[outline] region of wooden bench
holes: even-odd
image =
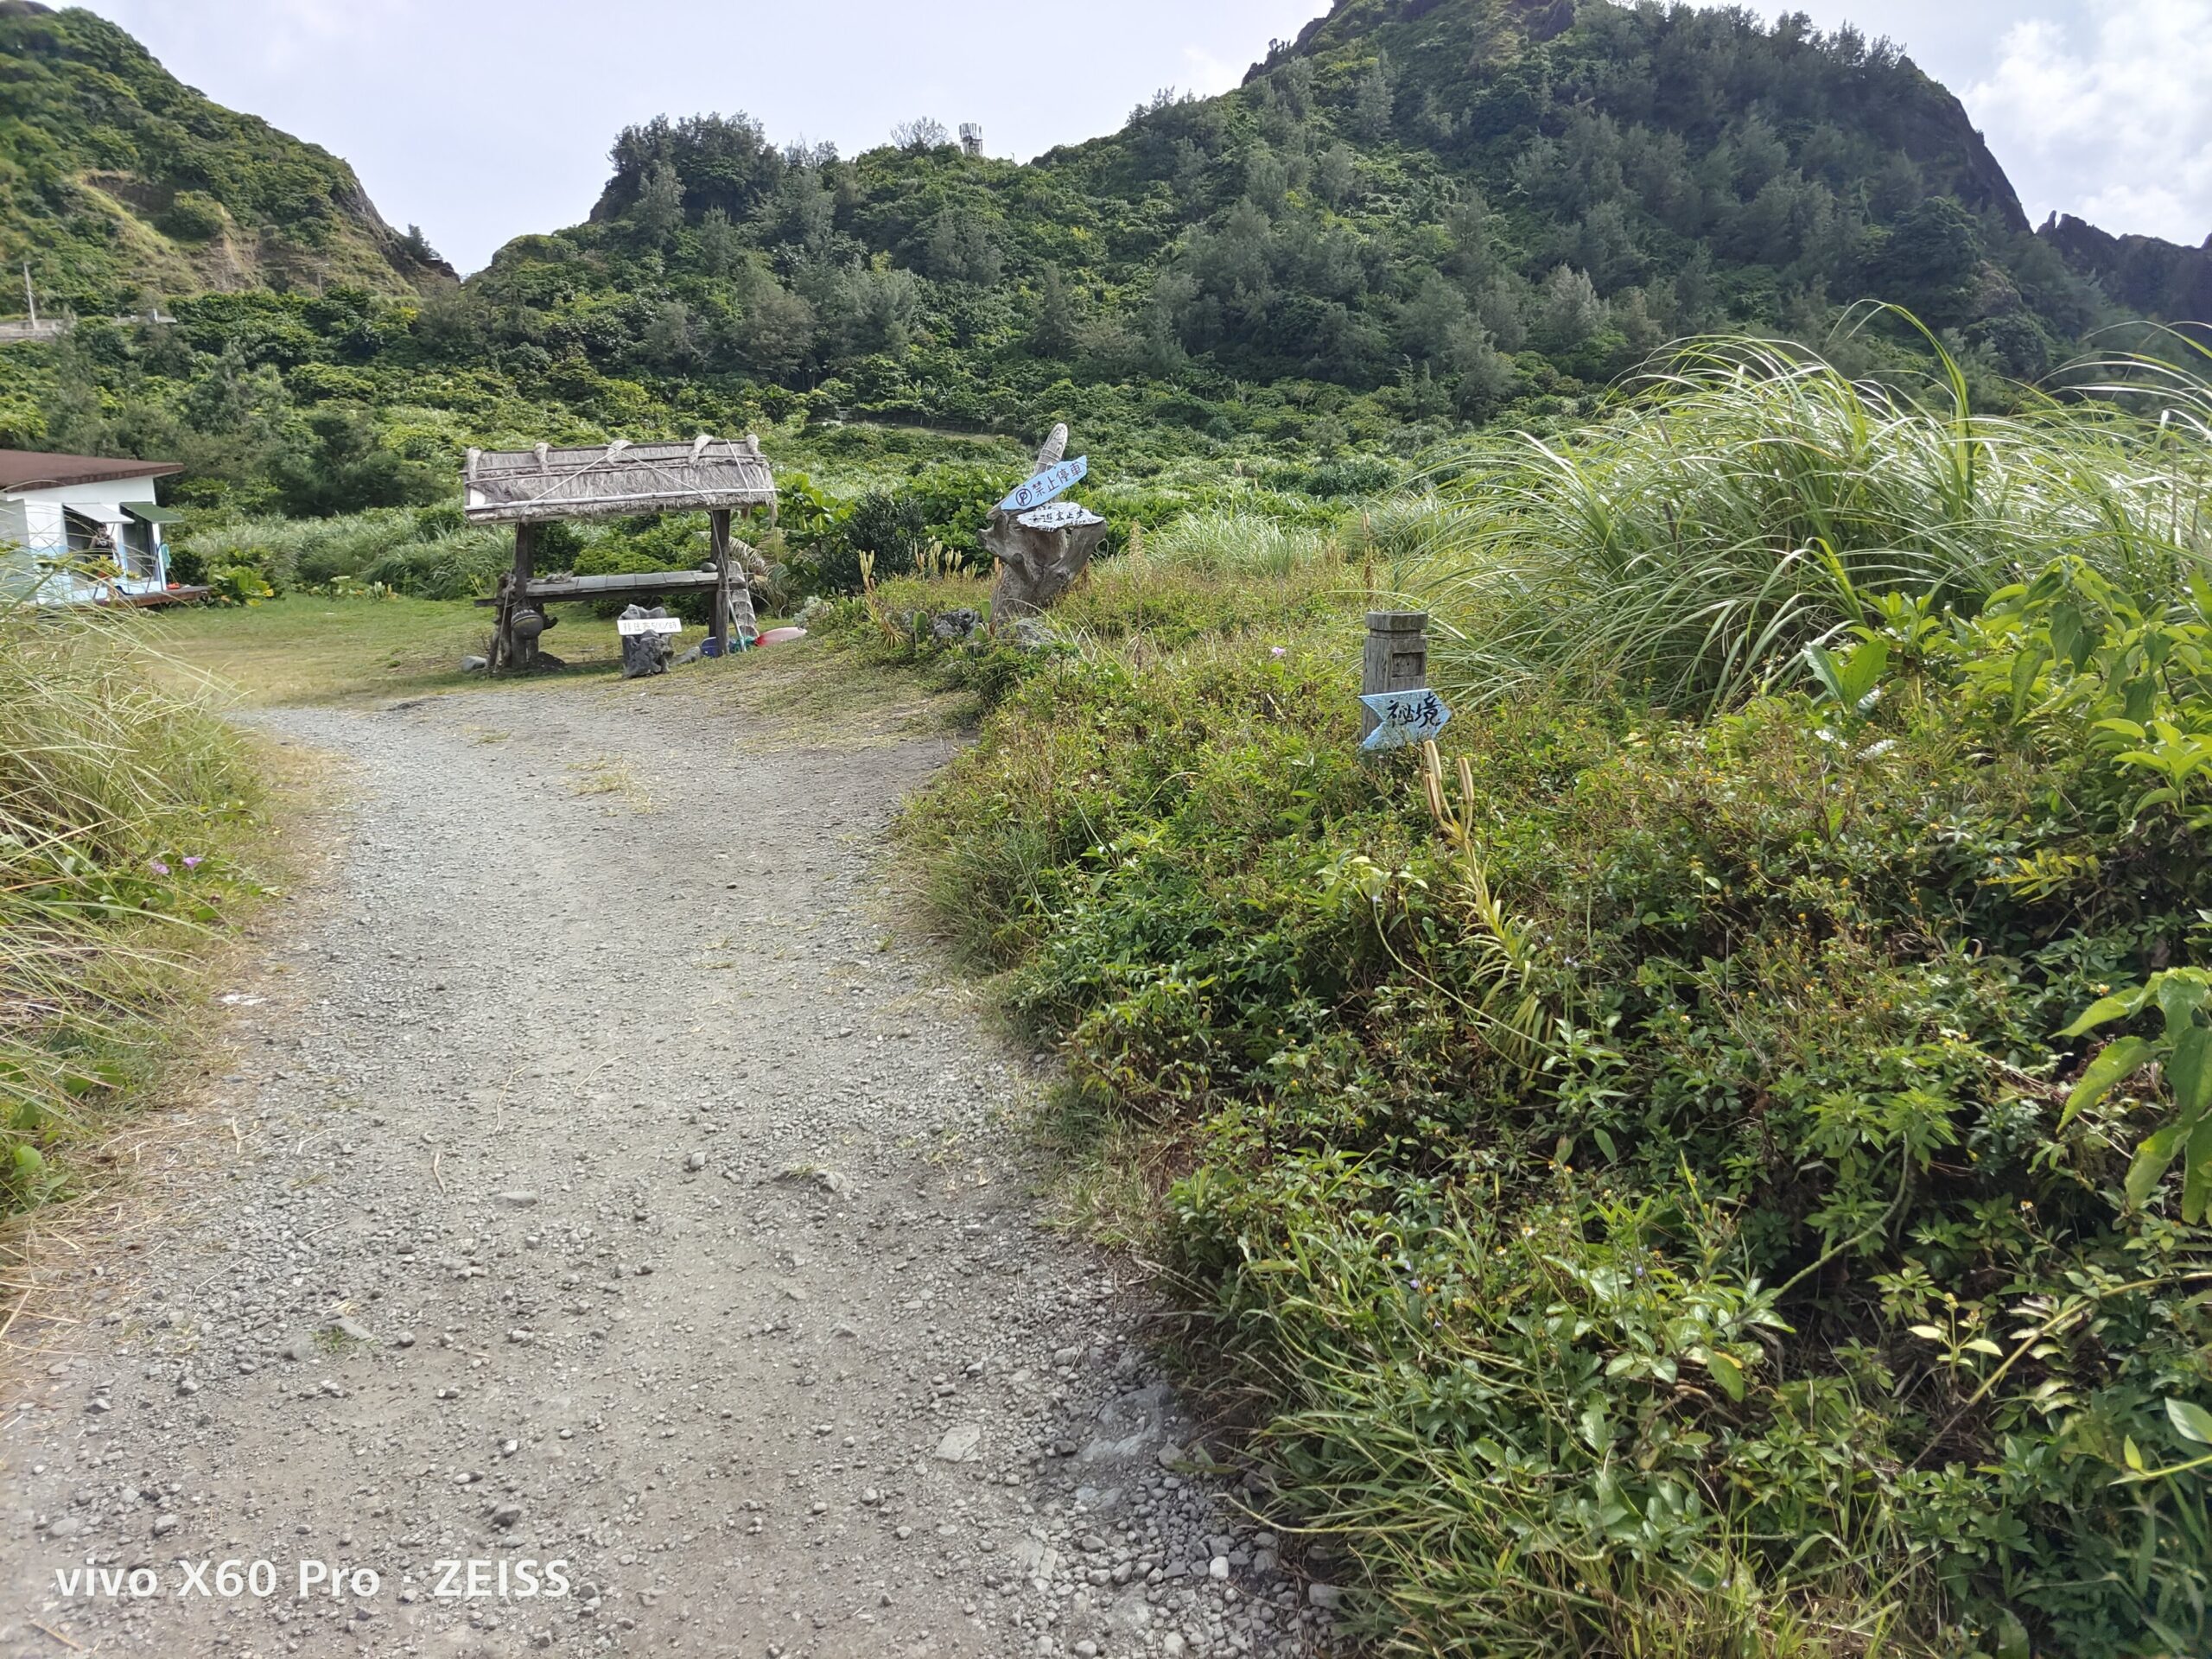
[[[625,594],[647,595],[714,589],[723,578],[714,570],[626,573],[579,576],[551,576],[531,580],[523,591],[526,602],[534,603],[590,600]],[[475,600],[478,606],[497,606],[501,600],[498,595]]]

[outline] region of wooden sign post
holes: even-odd
[[[1369,612],[1367,619],[1368,632],[1363,656],[1362,694],[1363,697],[1414,690],[1427,686],[1427,612]],[[1363,705],[1362,741],[1372,736],[1382,721],[1374,708]]]

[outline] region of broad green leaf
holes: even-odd
[[[1983,1354],[1993,1357],[2003,1357],[2003,1350],[1997,1343],[1986,1338],[1975,1338],[1963,1344],[1964,1350]]]
[[[2130,1436],[2124,1440],[2123,1458],[2128,1467],[2138,1472],[2146,1472],[2146,1465],[2138,1445]]]
[[[2147,994],[2143,987],[2103,997],[2093,1004],[2070,1025],[2056,1033],[2063,1038],[2077,1037],[2097,1027],[2115,1019],[2132,1015],[2141,1008]]]
[[[2156,1131],[2139,1146],[2124,1182],[2129,1204],[2139,1206],[2158,1184],[2179,1148],[2184,1131],[2183,1125],[2172,1124]]]
[[[1732,1401],[1739,1402],[1745,1397],[1745,1385],[1742,1367],[1733,1357],[1724,1353],[1713,1352],[1707,1356],[1707,1370],[1717,1385]]]
[[[2191,1024],[2183,1029],[2164,1063],[2164,1077],[2177,1102],[2183,1120],[2193,1122],[2202,1115],[2208,1103],[2212,1103],[2212,1027]],[[2180,1017],[2186,1020],[2191,1017],[2184,1012]]]
[[[2012,717],[2016,721],[2023,716],[2033,691],[2036,679],[2050,654],[2046,649],[2037,646],[2018,652],[2014,660],[2011,677],[2013,697]]]
[[[1847,703],[1840,665],[1836,658],[1823,646],[1815,644],[1807,646],[1804,656],[1808,667],[1831,700],[1840,703]]]
[[[1940,1328],[1926,1324],[1916,1324],[1907,1327],[1910,1333],[1928,1340],[1940,1342],[1945,1340],[1945,1334]]]
[[[2152,983],[2152,994],[2165,1020],[2165,1034],[2169,1040],[2176,1040],[2190,1022],[2191,1015],[2203,1006],[2209,995],[2212,995],[2212,986],[2201,973],[2192,970],[2172,970],[2155,976]]]
[[[2164,1402],[2167,1414],[2175,1429],[2186,1439],[2200,1444],[2212,1445],[2212,1413],[2192,1402],[2170,1397]]]
[[[1878,637],[1862,640],[1853,651],[1839,676],[1848,707],[1859,709],[1877,688],[1889,661],[1890,649],[1888,640]]]
[[[2158,1050],[2149,1040],[2130,1036],[2109,1044],[2094,1058],[2069,1095],[2057,1127],[2063,1128],[2086,1106],[2101,1098],[2155,1058]]]
[[[2069,661],[2078,669],[2080,663],[2074,654],[2075,645],[2082,639],[2082,614],[2076,607],[2069,602],[2054,607],[2050,615],[2049,632],[2052,648],[2056,657]]]
[[[2145,728],[2139,722],[2117,718],[2107,718],[2093,722],[2093,729],[2108,731],[2136,741],[2141,741],[2146,735]]]
[[[2200,1120],[2190,1135],[2185,1157],[2183,1208],[2183,1220],[2193,1225],[2202,1221],[2207,1211],[2208,1201],[2212,1201],[2212,1117]]]

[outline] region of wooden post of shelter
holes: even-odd
[[[543,632],[543,614],[531,603],[529,589],[533,578],[537,525],[530,521],[515,524],[515,550],[512,568],[502,582],[491,663],[493,671],[528,668],[535,659],[537,636]]]
[[[1362,696],[1417,690],[1427,685],[1427,612],[1370,612],[1367,616],[1368,631],[1363,662]],[[1374,733],[1382,721],[1371,709],[1363,709],[1362,741]]]
[[[709,512],[711,556],[716,581],[709,628],[709,657],[726,655],[730,646],[732,610],[731,582],[732,556],[729,509],[717,508]]]

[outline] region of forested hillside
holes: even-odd
[[[71,344],[0,357],[0,442],[180,454],[192,465],[180,499],[230,509],[327,512],[437,496],[467,443],[780,426],[779,455],[904,469],[937,439],[863,440],[899,426],[941,434],[1033,434],[1065,417],[1131,468],[1176,456],[1417,454],[1466,423],[1570,419],[1669,338],[1724,328],[1826,340],[1855,301],[1893,301],[1940,332],[1992,404],[2064,361],[2087,332],[2194,289],[2133,283],[2123,307],[2063,257],[2089,241],[2031,234],[2008,181],[1954,99],[1888,44],[1730,11],[1537,0],[1345,0],[1223,98],[1153,98],[1116,134],[1020,164],[972,152],[925,118],[858,157],[779,143],[743,115],[658,119],[618,135],[606,189],[582,224],[513,241],[467,283],[410,288],[428,250],[385,233],[342,164],[181,88],[120,32],[86,14],[0,5],[0,59],[14,94],[0,136],[8,249],[35,242],[43,282],[92,312],[150,281],[177,318],[175,326],[80,328]],[[1860,365],[1916,354],[1925,343],[1891,322],[1842,348]]]
[[[200,289],[309,289],[340,281],[402,296],[423,278],[452,276],[416,233],[398,234],[383,221],[346,163],[248,116],[227,111],[174,79],[127,33],[85,10],[55,12],[30,0],[0,0],[0,257],[14,274],[28,264],[44,302],[111,314]]]

